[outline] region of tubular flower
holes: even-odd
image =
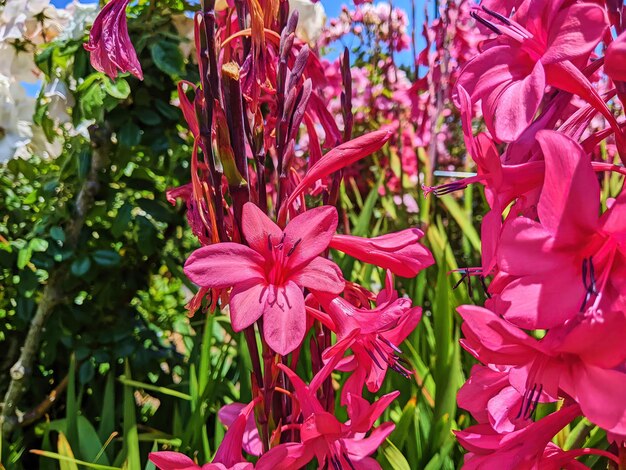
[[[241,331],[263,316],[263,334],[268,344],[275,352],[286,355],[298,347],[306,332],[306,316],[303,291],[303,287],[327,293],[338,294],[343,291],[345,283],[338,266],[329,260],[317,256],[327,249],[338,222],[336,208],[327,206],[312,209],[292,219],[283,231],[252,203],[246,203],[243,208],[242,231],[249,246],[228,242],[203,247],[192,253],[185,265],[185,274],[200,287],[217,288],[233,287],[229,304],[232,325],[235,331]]]
[[[398,346],[416,327],[421,318],[422,311],[421,307],[413,307],[410,298],[399,298],[392,286],[391,276],[388,276],[386,289],[379,294],[376,308],[372,309],[356,307],[340,297],[332,297],[326,294],[315,293],[331,321],[331,329],[336,332],[338,340],[343,340],[350,336],[354,337],[350,344],[353,355],[345,360],[342,369],[352,371],[342,390],[342,403],[346,403],[349,395],[360,395],[365,384],[370,392],[377,392],[381,387],[387,371],[391,369],[407,377],[411,376],[411,371],[405,367],[409,364],[401,357],[402,352]],[[328,359],[341,352],[335,346],[325,351],[323,358]]]
[[[213,462],[205,464],[201,466],[197,464],[189,457],[181,453],[168,451],[154,452],[150,453],[149,458],[160,470],[254,470],[254,464],[245,461],[241,452],[244,435],[248,428],[247,423],[252,415],[252,411],[258,399],[257,399],[240,409],[238,414],[229,427],[213,459]]]
[[[626,193],[622,193],[610,208],[600,217],[600,188],[589,158],[577,143],[562,135],[551,131],[541,131],[536,135],[545,158],[545,178],[537,209],[539,222],[523,217],[514,218],[503,227],[498,254],[498,265],[506,275],[501,283],[493,283],[494,305],[496,311],[521,328],[552,328],[588,309],[623,310],[626,305],[626,241],[623,236],[626,218]]]
[[[469,62],[461,71],[458,83],[469,92],[473,102],[482,100],[482,109],[488,129],[498,140],[508,142],[516,140],[532,121],[543,98],[546,85],[550,85],[573,92],[571,81],[572,64],[584,63],[601,39],[608,26],[608,19],[602,7],[592,3],[548,2],[541,0],[531,0],[522,4],[511,20],[485,7],[480,13],[472,13],[475,19],[498,34],[497,38],[487,44],[486,50]]]
[[[129,37],[125,10],[130,0],[111,0],[99,13],[92,27],[88,42],[84,46],[86,50],[90,52],[91,64],[97,70],[106,74],[113,79],[117,77],[118,69],[123,72],[130,72],[139,79],[143,81],[143,73],[134,48]]]
[[[626,359],[626,347],[622,340],[622,333],[626,327],[626,319],[621,312],[607,313],[601,321],[589,315],[550,330],[542,340],[537,340],[487,309],[471,306],[461,306],[458,310],[465,322],[461,328],[465,336],[461,343],[466,350],[484,364],[499,367],[509,367],[509,382],[523,397],[522,404],[516,416],[530,418],[539,401],[553,401],[560,397],[569,397],[579,404],[583,414],[592,422],[609,431],[619,434],[626,434],[626,374],[620,368]]]
[[[350,420],[346,423],[339,422],[335,416],[325,410],[317,397],[317,389],[329,375],[337,361],[333,360],[320,370],[308,386],[290,369],[282,364],[277,365],[289,378],[294,387],[297,400],[304,420],[300,428],[301,443],[296,442],[281,444],[271,449],[263,455],[257,464],[257,470],[289,470],[303,467],[315,457],[320,467],[326,466],[337,470],[347,468],[358,470],[367,470],[380,469],[380,465],[369,456],[383,443],[395,427],[392,423],[385,423],[376,428],[366,437],[367,433],[391,402],[400,394],[396,391],[385,395],[373,404],[369,404],[366,400],[357,395],[349,395],[347,409]],[[344,351],[346,344],[341,343],[337,343]]]
[[[429,250],[418,242],[425,235],[420,229],[412,228],[372,238],[366,238],[348,235],[334,235],[330,243],[330,247],[338,250],[362,261],[390,270],[398,276],[409,278],[415,277],[421,270],[433,264],[434,260]]]

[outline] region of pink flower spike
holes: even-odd
[[[277,366],[288,376],[294,387],[296,397],[300,405],[303,421],[300,431],[301,442],[281,444],[271,449],[262,456],[257,464],[257,470],[288,470],[305,467],[314,457],[318,459],[319,469],[326,465],[330,468],[381,469],[377,462],[369,457],[394,429],[393,423],[385,423],[375,429],[366,437],[374,423],[394,399],[400,394],[396,391],[384,396],[371,405],[359,396],[348,396],[348,409],[349,422],[344,423],[339,422],[336,417],[326,411],[318,400],[316,390],[337,364],[338,360],[337,355],[317,374],[308,386],[290,369],[281,363]],[[348,344],[345,340],[338,343],[343,354]]]
[[[143,73],[134,48],[129,37],[125,10],[130,0],[112,0],[103,7],[93,24],[90,34],[88,43],[84,45],[85,49],[90,52],[91,64],[97,70],[106,74],[111,78],[117,78],[118,69],[123,72],[130,72],[139,79],[143,81]]]
[[[429,250],[418,242],[425,234],[420,230],[413,228],[369,239],[350,235],[334,235],[330,243],[330,247],[343,252],[362,261],[390,270],[398,276],[409,278],[415,277],[421,271],[434,263],[433,257]]]
[[[263,315],[263,334],[269,346],[277,353],[286,355],[298,347],[306,333],[306,317],[303,287],[336,295],[343,291],[345,282],[337,265],[329,260],[318,256],[327,248],[339,222],[335,207],[325,206],[312,209],[292,219],[284,231],[273,222],[254,204],[246,203],[243,208],[242,223],[243,234],[250,247],[229,242],[206,246],[195,251],[188,259],[185,265],[185,272],[192,281],[202,287],[233,287],[230,298],[230,312],[233,329],[238,332],[251,325]]]

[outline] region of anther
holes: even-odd
[[[366,351],[372,360],[376,365],[379,369],[384,370],[384,368],[380,363],[374,354],[368,349],[370,348],[365,348]]]
[[[295,250],[300,243],[301,241],[301,239],[298,239],[291,248],[288,252],[287,255],[288,257],[292,255]]]
[[[356,470],[356,469],[352,463],[347,453],[345,452],[343,452],[342,455],[344,459],[348,464],[350,466],[351,470]]]
[[[504,23],[505,25],[509,26],[512,24],[510,20],[502,15],[484,6],[482,6],[482,10],[489,14],[490,15],[498,19]]]
[[[470,16],[482,24],[495,33],[499,35],[502,34],[502,31],[490,22],[486,20],[477,14],[476,12],[472,11],[471,13],[470,11]]]

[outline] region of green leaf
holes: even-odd
[[[30,261],[32,254],[32,249],[30,245],[29,245],[25,248],[23,248],[19,250],[17,258],[17,267],[21,270],[25,268],[26,266]]]
[[[476,252],[480,253],[481,247],[481,243],[480,238],[470,219],[466,215],[461,207],[451,195],[445,195],[440,198],[446,208],[458,224]]]
[[[382,450],[382,454],[389,464],[392,470],[411,470],[409,464],[398,448],[393,445],[388,439],[387,444]]]
[[[34,252],[45,252],[48,248],[49,245],[47,240],[42,239],[38,238],[33,238],[29,243],[29,245]]]
[[[121,256],[116,252],[112,250],[98,250],[92,253],[93,260],[100,266],[109,267],[114,266],[119,264],[121,260]]]
[[[119,131],[118,136],[118,140],[121,145],[127,147],[132,147],[138,145],[141,141],[142,130],[132,121],[126,121]]]
[[[58,451],[60,455],[68,458],[68,460],[59,460],[60,470],[78,470],[78,467],[75,461],[73,461],[74,457],[72,450],[68,441],[63,433],[59,433],[58,440]]]
[[[149,46],[152,58],[155,64],[160,70],[169,75],[178,76],[182,74],[184,70],[184,58],[177,43],[163,39]]]
[[[68,440],[77,447],[78,439],[79,439],[78,432],[77,419],[79,408],[76,395],[76,383],[75,379],[76,373],[76,360],[73,353],[70,358],[70,366],[68,374],[68,384],[66,392],[66,417],[67,425],[66,429]]]
[[[140,453],[136,420],[134,395],[133,391],[133,387],[127,385],[124,387],[123,414],[124,436],[124,444],[126,452],[126,459],[127,468],[132,469],[140,469]],[[125,377],[131,379],[130,367],[126,359],[125,366]]]
[[[65,234],[62,228],[58,226],[57,226],[50,228],[50,235],[53,239],[62,243],[66,242],[65,241]]]
[[[103,111],[104,99],[107,94],[104,89],[101,82],[95,79],[80,95],[77,100],[83,119],[93,119],[100,120]]]
[[[72,262],[70,269],[71,273],[76,277],[80,277],[84,275],[88,272],[91,267],[91,259],[87,256],[81,256]]]
[[[113,97],[117,99],[122,100],[126,99],[130,95],[131,89],[128,83],[125,79],[121,78],[113,80],[107,77],[103,82],[106,93]]]
[[[80,365],[79,371],[79,379],[82,384],[86,384],[92,380],[95,374],[95,368],[93,362],[89,360]]]

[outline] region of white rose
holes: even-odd
[[[290,11],[298,11],[299,15],[299,19],[296,33],[300,39],[308,43],[316,43],[322,32],[325,26],[326,20],[326,14],[323,6],[320,2],[312,4],[311,0],[289,0]]]

